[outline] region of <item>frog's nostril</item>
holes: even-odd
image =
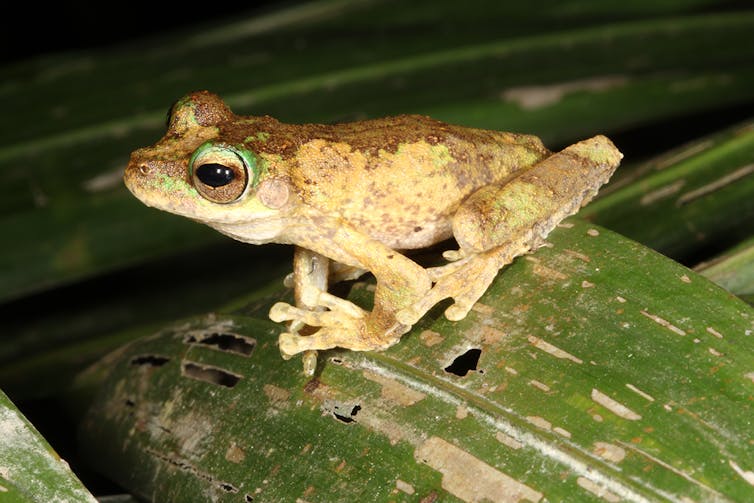
[[[151,170],[148,164],[140,164],[138,168],[141,175],[146,176],[150,174]]]

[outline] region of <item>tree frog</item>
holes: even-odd
[[[316,351],[337,347],[359,351],[382,350],[395,344],[434,304],[449,297],[454,301],[444,312],[449,320],[463,320],[503,266],[540,245],[559,222],[588,202],[618,167],[622,155],[609,139],[598,135],[552,154],[536,136],[462,127],[414,114],[332,125],[283,123],[269,116],[236,116],[217,95],[202,90],[183,97],[171,108],[167,134],[153,146],[133,151],[123,179],[132,193],[145,204],[202,222],[239,241],[256,244],[282,243],[295,245],[292,281],[296,306],[277,302],[268,313],[273,322],[290,322],[279,338],[279,349],[285,358],[303,352],[315,359]],[[370,271],[377,280],[371,312],[328,292],[329,284],[355,278]],[[424,268],[405,253],[452,239],[458,244],[443,255],[447,262],[435,267]]]

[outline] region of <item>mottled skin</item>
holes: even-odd
[[[452,297],[455,302],[445,313],[450,320],[462,319],[505,264],[542,243],[548,232],[561,220],[587,202],[614,171],[622,156],[607,138],[599,136],[576,144],[553,156],[537,137],[453,126],[422,116],[408,115],[337,125],[289,125],[268,117],[236,117],[218,97],[208,92],[195,92],[183,98],[172,108],[167,135],[153,146],[134,151],[125,173],[125,184],[143,203],[203,222],[236,239],[251,243],[286,243],[296,245],[293,280],[297,307],[279,303],[269,313],[274,321],[291,321],[288,331],[280,335],[280,348],[284,356],[337,346],[357,350],[385,349],[395,343],[426,311],[443,298]],[[377,279],[373,311],[369,312],[326,292],[329,283],[360,275],[369,270]],[[460,250],[446,252],[447,265],[426,270],[397,250],[420,249],[455,236]],[[227,176],[219,181],[207,177],[207,171],[226,167]],[[320,327],[309,336],[297,333],[303,326]]]

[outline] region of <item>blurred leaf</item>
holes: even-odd
[[[16,502],[51,502],[56,501],[97,502],[70,470],[66,462],[61,459],[1,390],[0,392],[0,458],[0,500]]]
[[[754,236],[712,260],[698,265],[695,269],[700,274],[713,281],[732,293],[747,300],[750,304],[754,302]]]
[[[16,399],[50,396],[65,387],[74,373],[114,348],[154,328],[181,317],[218,308],[234,298],[256,292],[263,294],[265,286],[272,282],[279,286],[284,275],[289,272],[292,252],[286,247],[254,247],[233,242],[220,246],[198,248],[195,252],[153,262],[149,266],[103,277],[85,284],[63,288],[20,301],[0,305],[0,318],[5,319],[5,343],[0,346],[0,382],[4,390]],[[233,274],[219,274],[213,264],[225,264]],[[44,316],[39,316],[40,306],[44,306]],[[266,264],[262,268],[253,264]]]
[[[654,159],[616,181],[603,191],[602,197],[583,211],[581,215],[670,256],[680,259],[693,260],[705,247],[720,250],[752,235],[754,227],[754,123],[749,122],[695,142]]]

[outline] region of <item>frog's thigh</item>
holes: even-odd
[[[462,320],[493,281],[499,269],[508,264],[517,256],[525,253],[541,242],[546,234],[541,224],[552,211],[539,205],[541,196],[532,191],[530,185],[515,179],[495,185],[485,186],[473,194],[461,205],[452,222],[455,237],[460,247],[461,266],[449,265],[438,269],[437,280],[431,292],[411,309],[414,318],[419,317],[436,303],[445,298],[452,297],[455,303],[444,312],[449,320]]]
[[[436,282],[430,293],[410,308],[400,313],[399,318],[404,323],[415,322],[438,301],[451,297],[455,302],[445,312],[447,318],[453,321],[463,319],[493,281],[500,268],[509,263],[517,256],[525,253],[541,242],[546,234],[541,224],[553,211],[547,207],[547,198],[533,190],[529,183],[514,179],[483,187],[469,197],[460,207],[452,221],[454,235],[460,247],[460,267],[452,263],[433,272]]]
[[[500,246],[511,247],[520,254],[539,243],[563,218],[574,213],[594,196],[601,185],[608,180],[618,165],[622,155],[608,139],[602,136],[597,136],[570,146],[521,172],[513,178],[483,187],[473,194],[461,205],[452,222],[454,236],[465,253],[479,253]]]
[[[513,257],[527,251],[535,242],[544,238],[551,228],[549,221],[556,209],[551,193],[546,187],[539,187],[525,181],[515,179],[504,184],[483,187],[469,197],[461,206],[453,218],[452,225],[454,236],[459,244],[462,256],[481,254],[491,249],[500,248],[508,249]]]
[[[460,252],[453,254],[459,263],[436,268],[430,273],[436,282],[429,294],[410,307],[401,311],[397,317],[404,324],[414,323],[434,304],[445,298],[451,297],[456,301],[445,313],[450,320],[461,320],[490,285],[499,269],[542,243],[547,235],[563,218],[574,213],[594,196],[601,185],[606,182],[618,165],[622,155],[608,139],[600,135],[572,145],[511,178],[481,188],[464,201],[452,219],[453,234],[460,246]]]

